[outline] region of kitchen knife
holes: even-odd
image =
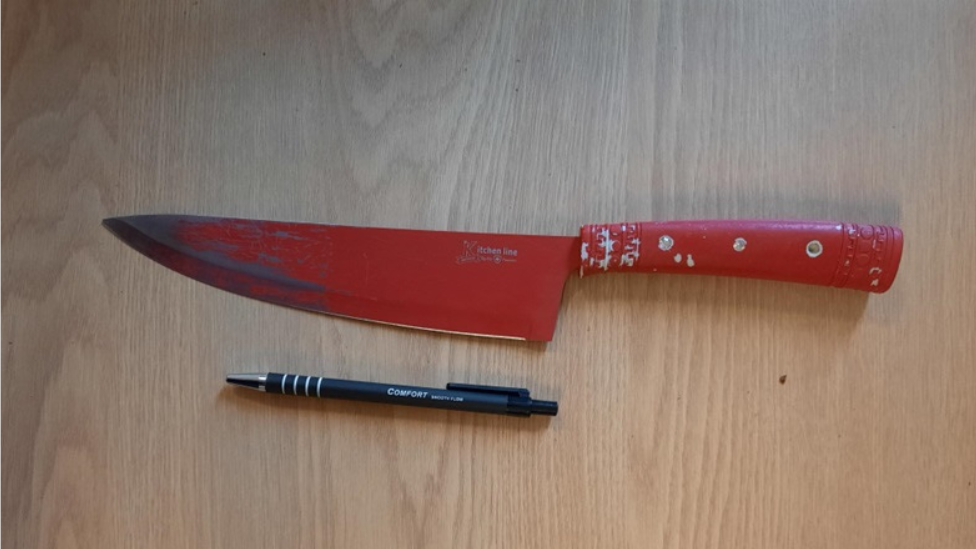
[[[517,339],[547,341],[552,338],[565,279],[575,272],[581,276],[616,272],[716,275],[774,280],[853,289],[880,293],[889,289],[895,277],[902,252],[903,233],[895,227],[819,221],[677,221],[584,225],[578,237],[499,234],[374,228],[177,215],[144,215],[105,219],[104,225],[130,246],[159,263],[193,279],[241,295],[291,307],[338,316],[437,331]]]

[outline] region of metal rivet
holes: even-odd
[[[671,249],[674,243],[673,239],[669,235],[664,235],[659,238],[658,247],[663,251],[667,251]]]
[[[737,252],[742,252],[746,248],[747,242],[744,238],[740,237],[736,238],[733,244],[733,249]]]
[[[817,257],[822,254],[823,249],[822,245],[818,240],[813,240],[808,243],[806,247],[806,252],[809,257],[813,258]]]

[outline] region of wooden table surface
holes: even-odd
[[[2,245],[2,542],[9,547],[795,547],[971,548],[976,546],[976,202],[976,3],[969,0],[750,1],[215,1],[9,0],[3,4]],[[360,225],[573,235],[584,222],[712,218],[811,218],[900,225],[907,240],[899,277],[887,295],[711,277],[609,276],[568,281],[554,342],[542,345],[434,334],[298,312],[225,293],[170,272],[132,251],[100,226],[102,217],[139,213],[188,213]],[[268,396],[224,387],[225,373],[260,369],[436,386],[449,381],[524,386],[562,406],[551,421]]]

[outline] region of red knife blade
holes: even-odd
[[[130,246],[163,265],[193,279],[241,295],[291,307],[338,316],[438,331],[508,338],[547,341],[553,336],[564,283],[571,273],[632,272],[721,275],[786,281],[885,292],[895,278],[902,248],[902,231],[892,227],[812,221],[690,221],[585,225],[579,237],[521,235],[375,228],[176,215],[144,215],[105,219],[104,225]]]

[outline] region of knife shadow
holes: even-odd
[[[495,349],[502,348],[518,352],[545,353],[550,342],[544,341],[535,341],[439,331],[407,326],[401,326],[333,315],[327,315],[305,311],[295,311],[320,321],[340,323],[351,329],[360,327],[372,339],[384,338],[389,339],[407,337],[420,338],[432,344],[437,343],[465,342],[474,346],[482,345],[491,347]]]
[[[602,309],[615,306],[663,307],[676,312],[691,305],[699,310],[732,311],[736,310],[757,311],[768,317],[769,322],[785,321],[790,318],[822,319],[853,326],[862,318],[872,294],[866,292],[782,282],[697,275],[634,275],[608,274],[581,279],[571,280],[567,285],[564,300],[568,307],[581,307],[593,311],[588,314],[599,314]],[[874,299],[884,299],[883,295]]]
[[[233,407],[242,412],[254,412],[279,415],[284,419],[296,412],[311,414],[327,414],[332,417],[347,419],[354,417],[369,421],[386,422],[395,421],[399,424],[455,424],[459,422],[479,428],[526,431],[544,431],[550,428],[553,418],[549,416],[518,417],[387,404],[271,394],[226,385],[217,395],[218,404]]]

